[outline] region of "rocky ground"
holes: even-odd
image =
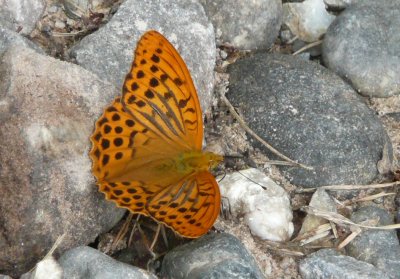
[[[394,1],[330,1],[308,0],[301,3],[273,0],[227,2],[223,1],[160,1],[128,0],[124,1],[38,0],[23,5],[27,20],[20,20],[12,4],[0,9],[0,69],[1,107],[0,158],[1,174],[0,197],[0,219],[4,224],[0,231],[0,273],[18,277],[36,265],[37,279],[50,268],[55,277],[100,278],[131,278],[226,278],[228,273],[242,278],[399,278],[400,246],[394,225],[398,215],[400,85],[398,45],[400,8]],[[95,188],[88,155],[94,123],[107,105],[119,95],[137,40],[148,29],[159,30],[175,45],[190,69],[203,108],[206,149],[224,155],[224,162],[214,171],[223,195],[221,215],[208,235],[193,241],[179,237],[168,228],[157,234],[157,224],[150,218],[137,219],[104,198]],[[256,134],[283,154],[302,165],[281,165],[288,160],[272,152],[251,133]],[[57,242],[54,258],[45,256]],[[387,226],[379,230],[368,228],[376,226]],[[155,235],[159,239],[150,250]]]

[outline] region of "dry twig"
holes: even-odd
[[[400,228],[400,224],[394,224],[383,226],[373,226],[361,224],[358,224],[353,222],[349,219],[338,213],[320,210],[310,206],[305,206],[300,209],[308,214],[311,214],[315,216],[321,217],[332,222],[341,226],[348,227],[354,226],[357,227],[370,229],[385,230],[391,230]]]
[[[318,189],[323,189],[332,191],[349,190],[357,190],[376,189],[390,187],[400,185],[400,181],[395,181],[397,182],[384,183],[380,184],[362,185],[333,185],[310,188],[297,189],[295,192],[298,193],[302,193],[313,192],[317,190]]]
[[[306,50],[318,45],[322,44],[322,40],[321,40],[308,44],[305,46],[301,48],[292,54],[294,56],[303,52]]]
[[[229,101],[224,95],[225,94],[221,94],[221,98],[223,102],[228,108],[230,112],[239,123],[245,131],[255,138],[273,153],[283,159],[289,162],[290,162],[291,165],[301,167],[310,170],[314,169],[313,168],[297,162],[280,153],[279,151],[274,148],[259,136],[252,130],[249,127],[235,110],[231,103]]]

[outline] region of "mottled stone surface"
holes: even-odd
[[[322,249],[308,256],[300,261],[299,270],[303,279],[324,279],[328,278],[333,279],[390,279],[390,277],[386,274],[372,265],[355,259],[351,257],[342,255],[334,249]]]
[[[95,73],[100,77],[111,82],[120,88],[131,65],[136,44],[141,35],[148,30],[153,29],[163,34],[177,49],[186,63],[190,71],[197,90],[202,107],[205,112],[209,111],[211,103],[213,86],[213,71],[215,63],[215,43],[213,27],[207,18],[201,5],[196,0],[175,0],[171,1],[153,0],[128,0],[123,3],[107,25],[90,35],[82,39],[77,45],[72,48],[70,53],[76,60],[79,65]]]
[[[44,54],[44,51],[39,47],[35,44],[19,34],[18,33],[2,27],[0,25],[0,56],[9,48],[15,46],[23,46],[34,49],[35,50],[39,53]]]
[[[329,28],[324,38],[322,48],[323,60],[326,66],[351,83],[354,88],[361,94],[366,96],[381,97],[386,97],[400,94],[400,6],[399,2],[385,1],[376,1],[372,4],[370,0],[368,4],[362,2],[350,6],[336,18]]]
[[[229,66],[230,81],[229,90],[227,97],[238,110],[249,127],[270,144],[285,155],[304,164],[312,166],[314,170],[308,170],[297,167],[279,166],[283,173],[293,184],[310,187],[339,184],[365,184],[371,182],[378,174],[377,164],[382,158],[384,146],[388,146],[389,162],[391,162],[392,150],[385,129],[373,111],[367,107],[362,98],[347,84],[343,80],[327,69],[313,62],[304,61],[296,57],[285,55],[259,54],[244,58]],[[254,140],[253,144],[265,152],[269,152],[259,142]]]
[[[42,0],[0,0],[0,25],[12,31],[22,33],[20,34],[29,35],[35,27],[37,22],[43,14],[45,6],[45,2]]]
[[[279,0],[255,0],[251,1],[233,0],[229,1],[219,0],[200,0],[204,8],[206,13],[213,23],[216,34],[221,43],[230,43],[235,47],[241,49],[266,49],[272,46],[277,37],[282,21],[282,2]]]
[[[365,230],[349,243],[346,247],[348,254],[360,260],[370,263],[389,274],[393,278],[400,279],[400,247],[398,238],[395,230]],[[393,216],[383,209],[372,206],[365,207],[362,207],[352,214],[351,218],[353,222],[358,223],[374,219],[379,220],[377,226],[389,225],[394,223]]]
[[[188,279],[212,278],[216,279],[231,278],[244,279],[253,278],[251,279],[265,278],[264,277],[252,257],[241,243],[239,239],[229,234],[219,234],[211,233],[187,244],[178,247],[169,252],[165,257],[162,265],[161,278]]]
[[[95,249],[88,247],[77,247],[64,253],[59,260],[59,263],[63,270],[63,278],[68,279],[72,278],[87,279],[157,279],[157,276],[154,275],[145,270],[143,270],[134,266],[119,262]]]
[[[16,276],[27,271],[46,255],[58,237],[65,233],[64,239],[56,251],[62,252],[78,245],[84,245],[94,241],[98,234],[110,230],[121,217],[124,211],[116,208],[114,204],[105,200],[103,195],[99,193],[90,169],[91,163],[87,154],[90,147],[89,137],[93,130],[95,121],[104,108],[118,92],[116,88],[99,80],[97,76],[78,66],[38,54],[33,50],[21,46],[11,48],[5,52],[0,64],[0,195],[0,272]]]

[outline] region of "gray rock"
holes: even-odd
[[[282,22],[282,2],[278,0],[260,0],[246,1],[238,0],[232,1],[216,0],[200,0],[204,8],[206,13],[213,23],[217,36],[221,38],[222,43],[227,42],[231,43],[234,47],[241,49],[265,49],[270,47],[275,41]]]
[[[227,97],[240,112],[244,120],[250,128],[282,153],[302,163],[314,167],[312,171],[301,168],[283,166],[279,167],[285,176],[294,184],[309,187],[337,184],[365,184],[370,182],[378,175],[377,164],[381,157],[386,143],[392,159],[392,151],[389,139],[383,126],[373,111],[367,107],[363,101],[350,86],[337,76],[325,68],[313,62],[305,61],[292,56],[264,54],[260,53],[240,60],[229,66],[230,80],[229,90]],[[255,146],[267,151],[258,141],[253,141]]]
[[[352,3],[356,1],[354,0],[323,0],[325,5],[326,5],[328,9],[337,10],[342,10],[344,9]]]
[[[119,262],[95,249],[88,247],[77,247],[66,252],[59,258],[59,263],[63,269],[63,278],[68,279],[123,279],[127,278],[138,279],[158,279],[155,275],[134,266]]]
[[[162,271],[161,269],[162,278],[187,279],[226,278],[247,279],[264,278],[264,277],[252,257],[237,238],[228,234],[218,234],[212,233],[184,245],[178,247],[171,251],[166,255],[162,264]]]
[[[333,279],[391,279],[388,275],[376,268],[372,265],[355,259],[351,257],[342,255],[333,249],[322,249],[308,256],[300,261],[299,268],[300,273],[303,279],[324,279],[328,278]]]
[[[393,278],[400,279],[400,247],[398,238],[395,230],[365,230],[347,245],[346,249],[349,255],[354,257],[357,259],[370,263],[389,274]],[[393,218],[383,209],[377,207],[369,206],[367,207],[363,207],[356,211],[351,217],[352,221],[359,223],[368,220],[379,218],[379,222],[378,225],[386,225],[393,224]]]
[[[0,274],[0,279],[11,279],[13,278],[7,275]]]
[[[328,10],[333,10],[335,11],[342,10],[353,4],[358,4],[367,5],[374,4],[378,3],[376,0],[323,0]],[[383,4],[398,3],[398,0],[379,0],[379,4]]]
[[[342,13],[336,19],[329,28],[325,36],[322,47],[323,55],[323,59],[326,66],[334,71],[342,77],[350,81],[353,87],[361,94],[366,96],[381,97],[386,97],[400,94],[400,43],[400,2],[390,4],[390,1],[380,2],[375,2],[377,3],[368,5],[360,3],[351,5]]]
[[[286,26],[288,26],[292,33],[298,37],[301,40],[305,42],[313,42],[318,40],[324,34],[331,23],[335,17],[327,12],[323,0],[306,0],[299,3],[285,3],[283,6],[283,20]]]
[[[215,44],[213,26],[208,20],[201,5],[196,0],[175,0],[171,1],[153,0],[126,0],[120,7],[109,23],[96,32],[86,37],[71,49],[71,55],[76,58],[78,64],[95,73],[100,77],[115,84],[118,88],[122,88],[123,81],[131,65],[134,49],[139,38],[147,30],[154,29],[166,36],[177,49],[187,64],[198,92],[203,111],[209,110],[213,86],[213,71],[215,64]]]
[[[119,92],[116,88],[99,80],[97,76],[79,66],[41,55],[30,49],[22,47],[14,47],[5,52],[0,63],[0,171],[0,218],[1,222],[0,239],[0,270],[12,276],[17,276],[33,267],[50,249],[58,237],[65,233],[65,237],[57,250],[61,252],[79,245],[85,245],[94,241],[98,234],[107,231],[115,225],[125,212],[116,208],[114,204],[105,200],[104,195],[98,192],[91,170],[91,163],[87,154],[90,147],[89,137],[93,130],[95,121],[105,107]]]
[[[66,15],[70,18],[75,19],[79,19],[83,16],[89,12],[90,7],[89,0],[63,0],[62,2]]]
[[[313,195],[309,204],[312,207],[320,210],[337,213],[336,205],[334,201],[327,191],[323,189],[318,189]],[[304,234],[316,228],[321,225],[328,223],[329,221],[323,218],[309,214],[305,217],[300,230],[299,235]],[[318,243],[321,244],[325,240],[320,241],[319,239]],[[316,245],[316,242],[313,242],[313,245]],[[327,235],[329,234],[329,230],[326,234]]]
[[[390,112],[392,113],[388,113],[384,115],[387,116],[391,118],[396,121],[400,121],[400,112]]]
[[[67,16],[71,19],[75,19],[77,20],[83,18],[81,17],[86,17],[91,13],[96,12],[96,10],[100,8],[109,6],[112,2],[108,0],[62,0],[61,2],[63,5],[64,10]]]
[[[43,0],[0,0],[0,25],[9,29],[16,32],[21,28],[20,33],[25,35],[29,35],[33,30],[37,22],[40,18],[44,12],[45,4]]]
[[[22,46],[34,49],[36,51],[39,53],[44,54],[44,52],[40,47],[35,44],[14,31],[11,31],[7,29],[0,26],[0,57],[7,48],[18,46]]]

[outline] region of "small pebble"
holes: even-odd
[[[55,27],[59,29],[64,29],[66,27],[65,23],[59,20],[58,19],[55,23]]]
[[[57,5],[51,5],[53,6],[49,7],[47,11],[48,11],[48,13],[52,14],[57,12],[59,9]]]
[[[221,59],[225,60],[226,59],[228,55],[224,50],[220,50],[220,55]]]
[[[268,177],[262,172],[255,168],[229,174],[227,174],[219,184],[222,196],[228,199],[232,213],[234,217],[244,216],[244,221],[249,227],[252,234],[263,239],[275,241],[284,241],[289,239],[293,232],[292,214],[289,197],[285,190]]]

